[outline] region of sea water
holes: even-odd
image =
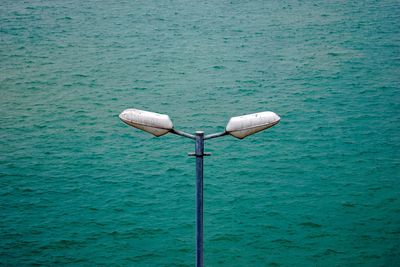
[[[127,1],[53,1],[47,0],[27,1],[1,0],[0,7],[0,263],[6,266],[42,265],[47,266],[195,266],[195,160],[186,154],[194,150],[194,142],[171,134],[157,138],[123,124],[117,116],[125,108],[135,108],[168,114],[177,129],[192,133],[199,129],[211,133],[223,131],[229,117],[268,110],[276,112],[282,119],[277,126],[242,140],[228,136],[206,141],[206,151],[213,155],[205,159],[205,250],[205,266],[400,266],[400,133],[400,5],[398,1]]]

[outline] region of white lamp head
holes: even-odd
[[[171,120],[168,115],[135,109],[127,109],[120,113],[119,118],[125,123],[129,125],[139,129],[150,133],[158,137],[163,135],[167,133],[173,129],[173,124]]]
[[[226,127],[226,132],[233,136],[237,138],[242,139],[250,135],[266,129],[271,127],[280,122],[280,117],[273,112],[269,111],[264,112],[256,113],[252,114],[244,115],[236,117],[232,117],[229,121]]]

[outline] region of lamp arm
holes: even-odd
[[[204,138],[204,140],[211,139],[227,135],[229,133],[225,131],[223,132],[217,133],[206,135]]]
[[[171,133],[182,136],[188,138],[195,140],[197,138],[194,135],[181,131],[175,129],[171,129],[173,130],[170,130],[170,134]]]

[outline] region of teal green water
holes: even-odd
[[[43,265],[104,266],[193,266],[195,257],[195,184],[194,159],[186,155],[195,148],[190,140],[171,135],[156,138],[127,126],[118,120],[118,113],[131,107],[169,114],[177,129],[189,132],[202,129],[207,133],[222,131],[229,117],[266,110],[274,111],[282,117],[281,124],[243,140],[226,137],[208,141],[205,148],[214,155],[205,159],[205,266],[400,266],[400,131],[400,3],[396,1],[209,1],[200,3],[195,1],[23,1],[3,0],[0,5],[0,178],[0,265],[9,266]]]

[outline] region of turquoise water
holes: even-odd
[[[274,111],[282,117],[281,124],[243,140],[227,137],[206,141],[206,150],[214,155],[205,159],[205,266],[400,266],[400,134],[400,2],[393,1],[206,1],[201,3],[194,1],[25,1],[3,0],[0,5],[0,176],[0,265],[11,266],[43,265],[104,266],[193,266],[195,257],[195,195],[194,159],[186,155],[194,149],[192,141],[171,135],[156,138],[125,125],[117,119],[121,110],[132,107],[169,114],[177,129],[189,132],[202,129],[207,133],[222,131],[230,117],[265,110]]]

